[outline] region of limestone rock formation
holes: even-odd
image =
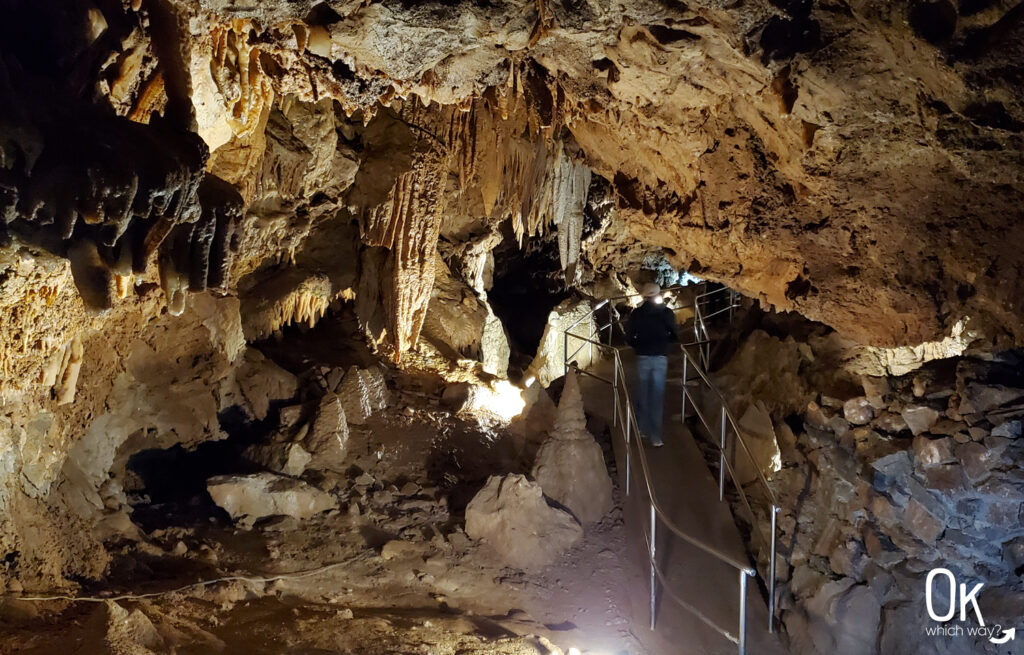
[[[208,480],[207,489],[216,504],[223,509],[235,520],[250,523],[263,517],[283,515],[302,520],[337,507],[337,502],[332,496],[302,481],[268,472],[247,475],[234,475],[216,476]]]
[[[553,429],[550,436],[542,445],[537,454],[531,475],[541,487],[545,495],[565,506],[585,525],[599,520],[613,507],[612,482],[607,470],[602,449],[587,430],[582,397],[575,374],[571,372],[566,379]]]
[[[247,459],[274,472],[290,476],[300,476],[314,457],[299,444],[280,441],[274,441],[270,443],[254,445],[247,448],[244,455]]]
[[[482,541],[510,566],[523,569],[537,568],[551,564],[558,556],[582,538],[582,528],[570,514],[547,504],[540,486],[521,475],[510,474],[505,476],[492,476],[466,507],[466,534],[471,538]]]
[[[344,408],[345,403],[342,397],[332,392],[328,392],[322,398],[318,406],[315,418],[304,442],[305,447],[311,455],[311,465],[315,468],[338,471],[343,466],[347,452],[349,433],[347,414]]]
[[[371,415],[386,408],[389,402],[389,396],[382,371],[377,367],[362,369],[354,366],[349,368],[336,391],[348,422],[357,425],[363,425]]]
[[[565,355],[572,355],[572,361],[582,368],[586,368],[599,359],[601,354],[598,349],[577,338],[569,337],[566,341],[565,330],[576,324],[571,333],[598,341],[591,336],[596,330],[596,322],[592,316],[588,318],[592,308],[590,302],[569,300],[562,302],[550,312],[537,353],[527,369],[526,379],[533,378],[545,388],[553,381],[565,374]]]
[[[110,655],[154,655],[165,651],[167,644],[149,618],[139,609],[129,611],[112,601],[107,601],[92,620],[103,620],[106,630],[104,641]]]
[[[291,398],[297,390],[297,381],[295,377],[268,359],[257,350],[252,348],[245,350],[244,359],[238,373],[238,382],[242,393],[250,405],[257,419],[265,419],[271,400]]]

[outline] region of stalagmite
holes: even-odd
[[[613,506],[611,479],[606,468],[602,449],[587,430],[582,398],[575,373],[571,371],[567,376],[553,430],[538,452],[531,475],[541,486],[545,494],[568,508],[585,524],[600,520]]]

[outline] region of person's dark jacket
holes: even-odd
[[[642,305],[635,309],[630,315],[627,322],[626,332],[628,343],[639,356],[663,356],[667,354],[670,343],[679,341],[674,313],[667,306],[649,301],[645,301]]]

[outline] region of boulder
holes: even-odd
[[[543,444],[538,452],[531,475],[540,485],[544,493],[572,511],[582,523],[587,524],[600,520],[612,507],[612,482],[606,468],[602,449],[587,430],[582,398],[575,374],[571,373],[567,376],[552,434]]]
[[[889,387],[888,378],[881,376],[874,376],[862,375],[861,382],[864,391],[864,395],[873,409],[877,411],[885,409],[887,405],[884,398],[889,392]]]
[[[386,408],[389,402],[387,388],[382,371],[376,366],[364,369],[353,366],[348,369],[336,392],[341,399],[341,403],[348,423],[362,426],[371,415]]]
[[[113,655],[154,655],[158,653],[166,652],[166,643],[149,618],[139,608],[129,611],[113,601],[105,601],[103,609],[99,610],[97,619],[105,623],[106,632],[104,640],[107,650],[103,651]]]
[[[815,402],[811,401],[807,406],[804,417],[807,424],[819,430],[824,430],[829,429],[829,422],[832,416]]]
[[[869,423],[875,415],[871,404],[867,398],[862,396],[850,399],[845,402],[843,406],[843,413],[846,420],[855,425],[865,425]]]
[[[988,385],[977,383],[969,383],[961,392],[961,399],[958,410],[959,414],[963,415],[986,412],[1024,397],[1024,389],[1015,388],[998,385]]]
[[[781,468],[781,454],[770,414],[764,403],[758,400],[749,404],[737,422],[738,426],[753,459],[746,454],[746,450],[737,444],[734,450],[733,467],[739,482],[744,485],[752,482],[758,478],[758,469],[767,476]]]
[[[243,454],[245,458],[271,471],[291,476],[298,476],[302,474],[313,457],[299,444],[279,441],[275,441],[267,444],[259,444],[248,447]]]
[[[328,392],[321,399],[313,425],[305,439],[305,447],[311,455],[310,466],[317,469],[341,471],[345,461],[349,436],[347,413],[343,407],[343,400],[336,394]]]
[[[328,494],[300,480],[267,472],[257,474],[216,476],[207,480],[207,489],[216,504],[227,512],[233,519],[251,522],[263,517],[282,515],[292,516],[298,519],[305,519],[317,514],[338,507],[335,499]]]
[[[524,377],[525,381],[534,379],[545,388],[564,374],[566,345],[568,346],[568,353],[581,368],[587,368],[592,364],[591,351],[595,360],[600,359],[600,350],[576,338],[568,337],[566,344],[565,330],[575,324],[572,333],[584,337],[595,334],[596,326],[589,301],[577,301],[567,299],[554,308],[548,315],[547,322],[536,355],[528,367]]]
[[[1024,537],[1017,537],[1004,543],[1001,548],[1003,561],[1009,568],[1014,570],[1018,569],[1024,565]]]
[[[906,422],[901,415],[893,412],[884,411],[876,417],[872,424],[874,427],[888,433],[895,434],[908,428]]]
[[[578,522],[568,512],[549,506],[543,496],[541,486],[522,475],[512,474],[500,477],[492,475],[466,508],[466,534],[473,539],[483,541],[509,566],[524,569],[543,567],[553,562],[561,553],[575,544],[582,538],[583,531]]]
[[[963,467],[964,472],[968,480],[973,483],[979,483],[985,481],[991,474],[992,470],[998,462],[998,456],[990,449],[981,443],[974,441],[957,446],[956,455]]]
[[[924,436],[916,436],[913,441],[913,449],[915,454],[915,458],[918,464],[926,468],[933,467],[953,461],[952,444],[952,439],[945,437],[937,439],[930,439]]]
[[[927,507],[916,499],[912,497],[908,502],[904,514],[904,519],[907,529],[916,537],[927,544],[933,544],[946,527],[943,520],[937,516]]]
[[[1011,420],[999,424],[992,430],[991,435],[995,437],[1003,437],[1011,439],[1015,439],[1020,437],[1022,433],[1022,420]]]
[[[243,362],[237,372],[237,380],[243,395],[248,402],[256,419],[261,420],[265,418],[272,400],[291,398],[297,392],[298,382],[295,376],[268,359],[259,351],[254,348],[248,348],[244,354]]]
[[[833,655],[863,655],[876,652],[875,648],[881,616],[881,605],[870,588],[864,585],[857,585],[850,577],[823,584],[814,595],[805,602],[803,609],[785,614],[785,622],[796,653],[817,653]]]
[[[938,411],[929,407],[920,406],[922,407],[909,407],[905,409],[900,413],[906,424],[914,436],[929,431],[937,422],[940,415]]]

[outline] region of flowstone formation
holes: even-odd
[[[600,520],[613,507],[612,492],[612,482],[605,465],[603,450],[587,430],[582,398],[575,372],[570,372],[566,379],[554,425],[550,435],[538,451],[531,475],[541,487],[547,496],[569,509],[582,523],[587,524]]]

